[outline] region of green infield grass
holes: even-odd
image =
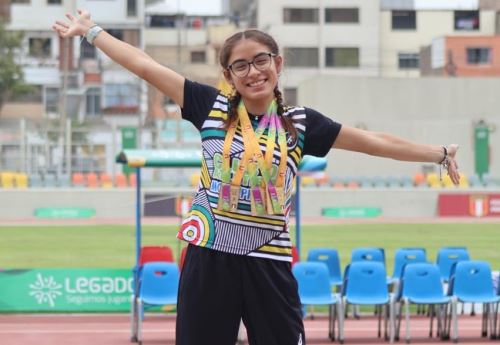
[[[135,260],[135,226],[105,226],[4,226],[0,228],[0,269],[27,268],[124,268],[133,267]],[[303,225],[302,230],[302,259],[306,258],[309,248],[322,247],[336,248],[339,252],[343,266],[349,262],[351,249],[358,247],[381,247],[385,249],[388,267],[388,274],[392,273],[392,264],[395,250],[402,247],[426,247],[429,261],[434,261],[438,248],[445,246],[465,246],[469,249],[472,259],[488,261],[494,270],[500,270],[500,228],[498,224],[483,224],[348,224],[326,225]],[[143,226],[143,245],[168,245],[172,248],[176,257],[185,243],[178,241],[175,237],[178,226],[172,225],[163,226]],[[291,236],[294,241],[295,236],[292,228]]]

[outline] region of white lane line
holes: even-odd
[[[0,330],[0,334],[73,334],[80,334],[82,333],[87,334],[106,333],[130,333],[130,330],[110,330],[106,329],[98,330],[90,329],[92,330],[69,329],[63,330],[38,330]],[[175,330],[155,329],[143,329],[143,332],[148,333],[175,333]]]

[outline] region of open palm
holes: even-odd
[[[456,154],[458,149],[458,145],[454,144],[452,144],[448,146],[449,163],[448,170],[448,174],[455,185],[458,185],[460,181],[460,175],[458,171],[458,165],[456,161]]]
[[[90,27],[94,24],[91,19],[90,12],[83,10],[77,10],[78,16],[76,17],[70,14],[66,14],[68,21],[64,21],[58,20],[52,26],[53,30],[57,32],[60,36],[65,38],[68,37],[80,36],[84,36]]]

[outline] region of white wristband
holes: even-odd
[[[98,34],[103,30],[100,26],[96,25],[94,25],[88,29],[85,35],[85,37],[88,43],[92,45],[93,45],[93,43]]]

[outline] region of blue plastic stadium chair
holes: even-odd
[[[440,270],[441,275],[441,279],[445,282],[449,281],[452,268],[455,263],[462,261],[470,260],[470,257],[466,247],[442,247],[438,252],[436,262]]]
[[[490,173],[486,173],[482,175],[482,181],[485,187],[496,187],[500,186],[500,179],[493,177]]]
[[[401,186],[401,182],[400,178],[399,178],[395,176],[387,176],[386,179],[386,185],[390,188],[400,188]]]
[[[338,287],[342,285],[342,278],[340,260],[337,249],[327,248],[313,248],[308,253],[307,261],[314,262],[323,262],[327,265],[329,273],[330,285],[333,287]]]
[[[402,187],[407,188],[413,188],[414,186],[413,181],[411,176],[408,175],[404,175],[400,177],[400,182],[402,186]]]
[[[132,336],[131,340],[142,344],[142,325],[145,308],[150,306],[177,305],[177,300],[179,280],[179,269],[177,263],[157,262],[150,262],[143,265],[138,297],[133,299],[131,308],[132,328]]]
[[[423,247],[403,247],[399,249],[411,250],[415,250],[422,251],[424,254],[426,258],[427,256],[427,252],[425,248]]]
[[[39,188],[44,186],[44,183],[41,175],[39,174],[34,174],[29,176],[29,186],[33,188]]]
[[[478,175],[474,174],[473,174],[469,176],[468,180],[470,187],[475,187],[473,188],[480,187],[484,187],[484,186]]]
[[[415,263],[421,263],[426,262],[426,258],[425,251],[415,248],[416,249],[408,248],[402,248],[397,250],[395,254],[393,275],[392,276],[391,282],[396,285],[402,276],[403,272],[403,268],[407,265]],[[397,286],[395,290],[397,292]]]
[[[378,320],[378,336],[381,337],[381,329],[382,307],[385,307],[384,318],[385,329],[384,336],[392,342],[394,339],[394,315],[393,296],[389,293],[386,281],[386,271],[383,263],[376,261],[355,261],[350,264],[345,273],[343,292],[343,303],[345,306],[350,305],[374,305],[380,308]],[[390,335],[387,334],[387,321],[389,315],[389,323]]]
[[[196,129],[192,123],[186,120],[182,120],[180,124],[181,124],[181,139],[183,143],[191,143],[196,142],[197,144],[200,140],[200,134],[198,130]]]
[[[57,187],[57,182],[56,175],[51,173],[48,173],[44,175],[44,187],[53,188]]]
[[[161,125],[160,138],[160,140],[164,143],[174,143],[178,141],[178,126],[179,120],[171,119],[165,119]]]
[[[62,174],[57,177],[57,184],[59,187],[66,188],[70,188],[71,186],[71,179],[69,175],[62,175]]]
[[[395,305],[399,306],[399,316],[396,329],[396,339],[399,339],[403,304],[405,307],[405,317],[406,331],[405,336],[406,342],[410,342],[410,312],[409,308],[410,304],[425,305],[430,305],[430,327],[429,336],[432,337],[433,319],[436,314],[437,318],[437,335],[444,339],[445,337],[446,312],[451,300],[449,297],[444,294],[441,282],[441,278],[439,268],[434,264],[422,262],[418,263],[414,263],[404,266],[404,270],[402,274]],[[437,313],[436,306],[438,307]]]
[[[373,177],[372,178],[372,183],[375,189],[376,188],[387,188],[386,179],[380,176],[375,176]]]
[[[329,305],[329,339],[335,340],[335,322],[338,317],[339,339],[343,343],[343,316],[342,307],[339,296],[331,292],[329,273],[327,265],[322,262],[308,262],[298,262],[293,266],[292,271],[298,283],[299,297],[303,306],[312,305]]]
[[[448,293],[452,298],[451,316],[453,325],[452,338],[454,342],[458,342],[457,302],[470,303],[483,303],[483,312],[481,336],[488,337],[488,328],[492,339],[496,339],[495,321],[498,317],[498,309],[500,300],[500,296],[496,295],[493,287],[492,274],[489,263],[480,261],[461,261],[456,264],[454,274],[450,281]]]
[[[383,263],[385,267],[385,252],[383,248],[369,247],[365,248],[356,248],[351,251],[351,262],[362,261],[374,261]]]

